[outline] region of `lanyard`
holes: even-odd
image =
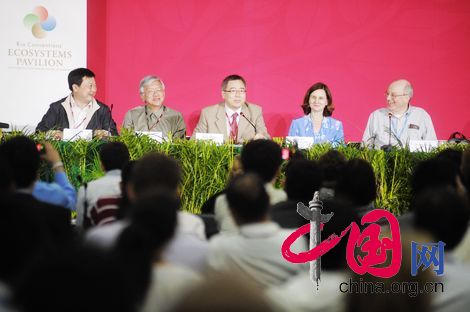
[[[166,110],[166,106],[163,106],[163,110],[159,117],[157,119],[155,123],[150,126],[149,121],[150,116],[148,114],[147,110],[147,106],[145,106],[145,111],[147,123],[148,131],[152,131],[150,130],[157,126],[158,122],[159,123],[163,116]]]
[[[72,104],[73,103],[69,102],[71,112],[73,121],[74,122],[74,126],[73,129],[77,129],[86,121],[87,117],[85,114],[85,116],[81,122],[76,125],[75,124],[75,120],[74,111],[72,105]],[[89,105],[88,103],[87,106]]]
[[[398,118],[392,119],[392,130],[391,128],[392,133],[396,136],[399,141],[401,140],[401,135],[402,137],[403,132],[406,127],[408,120],[409,116],[409,112],[407,112],[406,115],[403,125],[400,131],[398,132],[397,126],[398,124]]]

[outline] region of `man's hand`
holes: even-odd
[[[49,138],[57,140],[62,140],[63,138],[63,131],[59,130],[48,130],[46,136]]]
[[[48,142],[46,142],[45,144],[44,142],[45,150],[45,154],[41,154],[41,158],[49,163],[52,167],[55,172],[62,171],[64,171],[63,163],[61,161],[60,155],[58,151],[55,149],[53,145]]]
[[[94,130],[94,136],[99,139],[103,139],[102,138],[110,136],[110,133],[106,130],[104,130],[100,129],[102,130]]]

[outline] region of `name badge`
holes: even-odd
[[[90,129],[86,129],[82,130],[80,129],[76,129],[64,128],[63,131],[63,141],[75,141],[79,139],[87,140],[88,141],[92,140],[93,135],[93,131]]]

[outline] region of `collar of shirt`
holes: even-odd
[[[73,96],[71,94],[70,99],[70,101],[72,110],[78,111],[79,112],[83,111],[92,107],[93,101],[90,102],[85,106],[83,108],[79,106],[78,105],[75,101]]]
[[[147,104],[145,107],[145,111],[148,117],[148,118],[152,119],[156,119],[160,117],[160,116],[163,111],[164,106],[162,104],[156,111],[152,111],[148,108]]]
[[[225,106],[225,111],[227,115],[231,119],[233,114],[236,113],[238,113],[237,120],[237,124],[239,121],[239,119],[241,111],[242,110],[241,107],[236,110],[234,110],[230,109],[226,104]]]
[[[107,176],[120,176],[121,174],[121,169],[113,169],[108,171],[104,174]]]
[[[70,103],[73,121],[73,128],[80,128],[84,129],[85,128],[87,123],[85,122],[86,120],[88,111],[92,108],[93,101],[89,103],[85,106],[83,107],[79,107],[72,96],[70,96]]]
[[[412,107],[411,105],[408,105],[408,107],[406,111],[400,116],[396,116],[396,115],[392,113],[392,117],[397,118],[395,119],[400,119],[407,116],[411,113]],[[388,112],[387,113],[388,115]]]

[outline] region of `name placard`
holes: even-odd
[[[163,137],[163,133],[160,131],[153,131],[155,132],[147,131],[135,131],[136,134],[140,135],[144,135],[148,136],[152,139],[160,143],[162,143],[164,138]]]
[[[413,152],[429,152],[438,147],[440,141],[436,140],[410,140],[408,146],[410,151]]]
[[[313,137],[309,137],[293,136],[287,136],[285,139],[287,144],[288,143],[292,144],[296,143],[299,149],[308,149],[312,147],[314,143],[314,141]]]
[[[195,138],[197,139],[195,140],[206,141],[212,141],[218,145],[222,145],[224,142],[224,138],[223,134],[217,133],[196,133]]]
[[[92,140],[93,136],[93,131],[90,129],[86,129],[82,130],[80,129],[76,129],[64,128],[63,131],[63,141],[75,141],[79,139],[83,139],[88,141]]]

